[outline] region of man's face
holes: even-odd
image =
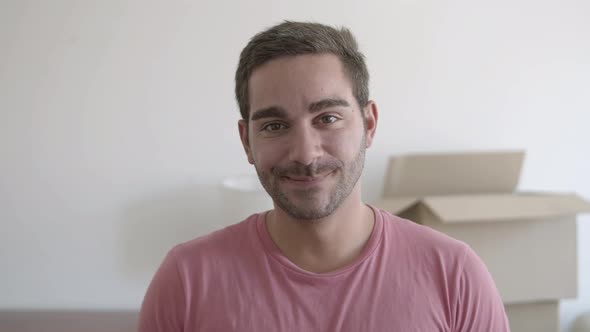
[[[364,165],[365,149],[371,144],[376,120],[376,108],[372,102],[361,112],[353,94],[351,84],[345,74],[339,59],[333,55],[300,55],[272,60],[255,70],[249,81],[250,121],[240,121],[240,135],[249,160],[254,165],[263,186],[272,198],[275,205],[296,219],[313,220],[328,216],[345,201],[353,190],[360,190],[357,184]],[[363,113],[368,115],[368,131],[363,124]]]

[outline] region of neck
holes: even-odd
[[[276,208],[267,214],[266,225],[272,239],[286,257],[292,262],[301,268],[310,272],[321,273],[330,272],[350,264],[360,254],[371,234],[375,220],[372,210],[361,201],[359,183],[346,200],[331,214],[324,218],[312,221],[306,220],[296,220],[279,208]]]

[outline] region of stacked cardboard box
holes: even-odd
[[[577,271],[576,214],[590,211],[590,203],[573,194],[542,193],[536,192],[515,192],[520,174],[524,152],[505,152],[426,155],[411,155],[392,158],[387,173],[383,199],[376,205],[394,214],[431,227],[469,244],[484,261],[495,281],[506,308],[512,332],[554,332],[559,330],[559,299],[577,296]]]

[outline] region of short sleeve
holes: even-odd
[[[176,258],[172,249],[167,255],[154,276],[148,288],[143,301],[139,315],[138,326],[138,332],[178,332],[183,331],[185,311],[185,296],[182,283],[179,272]]]
[[[454,331],[459,332],[483,331],[496,332],[509,332],[510,330],[508,321],[502,301],[491,275],[482,261],[470,247],[466,246],[466,250],[463,263],[463,267],[459,279],[459,284],[457,290]]]

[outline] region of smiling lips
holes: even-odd
[[[312,184],[318,182],[322,180],[332,173],[334,171],[331,171],[324,174],[322,174],[314,176],[300,176],[294,175],[288,176],[284,176],[281,178],[288,180],[289,182],[301,184]]]

